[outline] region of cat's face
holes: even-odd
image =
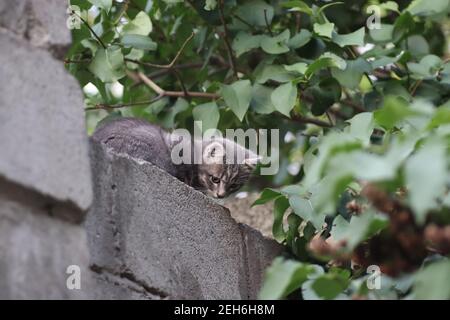
[[[204,145],[203,160],[203,164],[198,165],[198,181],[203,191],[210,196],[217,198],[224,198],[240,189],[248,180],[258,161],[258,157],[250,151],[228,141],[220,143],[216,142]],[[234,161],[231,163],[227,163],[227,155],[224,146],[226,144],[232,144],[235,151],[233,154]]]
[[[245,164],[237,165],[239,164],[205,164],[199,165],[198,172],[198,179],[204,192],[213,197],[218,198],[223,198],[240,189],[248,180],[252,171],[252,167]]]

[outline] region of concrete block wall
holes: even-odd
[[[201,193],[194,190],[151,164],[114,153],[98,143],[91,142],[91,154],[94,177],[94,204],[87,216],[86,225],[91,253],[91,263],[100,287],[107,286],[109,292],[117,292],[112,298],[134,298],[138,293],[142,298],[209,299],[241,299],[256,298],[261,285],[263,272],[273,258],[281,253],[282,248],[272,240],[265,238],[257,231],[234,220],[227,209]],[[135,285],[124,290],[123,280]]]
[[[89,143],[85,128],[83,96],[77,81],[66,72],[61,59],[71,42],[70,32],[65,26],[67,2],[58,0],[0,0],[0,251],[0,299],[227,299],[255,298],[261,284],[264,269],[283,248],[254,229],[235,222],[228,210],[152,165],[107,150],[101,145]],[[72,264],[81,269],[81,290],[71,290],[66,287],[67,269]]]
[[[60,58],[65,49],[71,44],[70,32],[65,26],[66,1],[22,0],[13,1],[0,0],[0,247],[0,299],[70,299],[90,297],[89,254],[85,232],[81,223],[92,202],[92,189],[89,157],[83,110],[83,95],[76,80],[67,73]],[[67,269],[71,265],[80,266],[82,290],[69,290],[66,285]]]

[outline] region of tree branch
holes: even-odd
[[[311,118],[298,115],[295,115],[290,119],[296,122],[307,124],[313,124],[321,127],[328,128],[332,127],[333,126],[329,123],[315,118]]]
[[[137,75],[140,80],[154,91],[159,95],[163,96],[178,97],[195,97],[211,99],[217,99],[221,96],[215,93],[200,92],[182,91],[166,91],[162,89],[162,88],[141,72],[138,72]]]
[[[110,105],[101,103],[102,104],[97,104],[93,107],[89,107],[84,109],[85,111],[100,110],[107,110],[116,109],[120,108],[137,106],[144,105],[148,105],[159,100],[164,97],[160,95],[150,100],[141,101],[129,103],[119,104]]]
[[[340,103],[344,104],[351,107],[352,108],[358,113],[361,113],[366,111],[362,106],[353,101],[349,99],[343,99],[345,100],[341,100]]]
[[[193,37],[195,35],[193,31],[190,36],[187,38],[178,51],[175,56],[169,64],[162,65],[158,64],[148,63],[150,62],[144,62],[137,60],[128,58],[124,58],[125,61],[135,63],[139,65],[163,69],[172,69],[183,51],[189,42]]]
[[[234,58],[233,51],[231,45],[229,41],[228,29],[225,20],[223,10],[224,5],[223,0],[219,0],[218,8],[220,19],[224,29],[223,36],[223,37],[228,53],[230,65],[232,69],[233,73],[236,78],[238,78],[237,71]]]
[[[264,17],[267,29],[271,37],[273,37],[273,33],[270,25],[268,19],[267,15],[267,11],[268,10],[264,9]]]
[[[87,22],[86,20],[85,20],[73,10],[71,10],[71,14],[75,15],[76,16],[83,22],[93,35],[99,42],[104,49],[106,49],[107,48],[103,41],[101,39],[90,26]]]

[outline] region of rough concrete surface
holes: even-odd
[[[92,298],[97,289],[92,286],[92,272],[88,269],[89,255],[85,230],[79,225],[92,201],[92,188],[86,132],[84,122],[83,99],[79,85],[65,70],[60,58],[71,42],[70,30],[65,27],[65,13],[67,2],[55,0],[20,0],[12,1],[0,0],[0,137],[0,251],[0,299],[69,299]],[[78,269],[81,288],[70,288],[70,284],[77,284]],[[74,270],[68,270],[68,266],[75,266]]]
[[[16,187],[4,181],[0,181],[0,299],[81,299],[92,298],[93,288],[88,268],[89,256],[86,241],[86,233],[80,226],[52,217],[59,210],[64,210],[64,208],[52,208],[37,194],[30,194],[27,190]],[[66,272],[69,265],[76,265],[80,267],[80,274],[81,286],[80,290],[69,290],[66,285],[68,275]]]
[[[241,299],[254,298],[261,284],[262,271],[281,250],[280,246],[264,238],[260,233],[236,223],[231,217],[228,210],[149,163],[137,161],[124,155],[118,155],[105,149],[103,145],[91,141],[91,154],[94,177],[94,188],[95,202],[87,217],[86,225],[91,253],[91,263],[98,272],[104,270],[110,274],[139,283],[149,294],[164,298],[215,299]],[[249,258],[258,260],[249,262]]]
[[[59,0],[0,0],[0,27],[7,29],[20,37],[24,37],[31,45],[48,49],[51,53],[59,58],[63,57],[64,53],[71,44],[71,39],[70,30],[66,27],[66,22],[68,18],[68,2]]]
[[[82,93],[76,80],[68,74],[61,63],[53,59],[50,54],[0,30],[0,111],[0,136],[5,138],[0,139],[0,176],[60,201],[69,202],[83,210],[87,209],[92,201],[91,177],[85,129]]]
[[[149,163],[140,162],[123,155],[113,154],[97,144],[91,144],[91,158],[85,124],[83,97],[78,82],[66,72],[60,60],[71,41],[66,19],[67,2],[59,0],[0,0],[0,166],[0,299],[240,299],[255,298],[260,287],[264,269],[283,248],[253,229],[235,221],[228,210]],[[81,289],[67,288],[68,266],[80,267]]]

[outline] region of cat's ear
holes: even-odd
[[[203,158],[203,162],[207,164],[222,164],[224,159],[225,153],[225,152],[224,148],[222,144],[218,142],[213,142],[209,144],[204,148],[204,149],[202,157]]]

